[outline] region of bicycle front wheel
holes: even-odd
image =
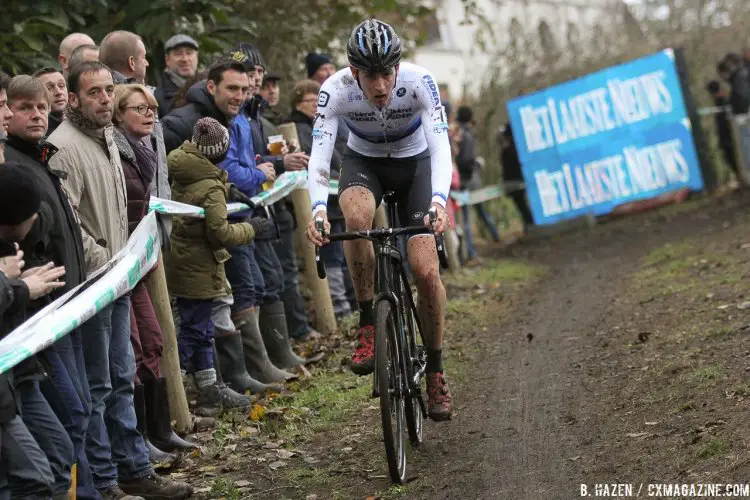
[[[406,473],[406,446],[404,404],[402,396],[402,385],[398,345],[397,340],[397,311],[388,300],[380,300],[376,307],[375,342],[376,371],[381,413],[382,426],[386,455],[390,476],[393,482],[400,483],[404,481]]]
[[[415,448],[422,443],[424,418],[423,412],[422,377],[417,377],[426,362],[425,347],[417,343],[418,326],[413,313],[406,304],[406,326],[404,330],[405,334],[403,355],[408,357],[407,362],[407,376],[417,379],[415,384],[413,380],[409,381],[408,386],[413,393],[405,399],[405,416],[408,433],[411,443]]]

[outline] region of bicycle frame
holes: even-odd
[[[423,345],[427,345],[425,340],[416,306],[403,263],[403,257],[397,246],[397,240],[402,236],[397,236],[381,241],[375,241],[376,272],[374,309],[381,300],[388,300],[399,313],[395,319],[396,325],[396,333],[399,338],[390,340],[399,344],[401,372],[412,379],[402,381],[403,387],[398,388],[397,397],[412,397],[419,389],[419,382],[427,369],[423,362],[415,374],[412,368],[417,360],[415,356],[415,346],[406,343],[411,341],[411,332],[406,331],[412,327],[404,323],[407,318],[407,310],[411,312],[417,326],[417,330]],[[388,223],[391,227],[396,219],[397,207],[395,203],[387,203],[387,219]],[[378,374],[376,368],[373,379],[373,387],[372,398],[380,397],[377,390],[378,384]],[[423,416],[427,415],[426,405],[420,397],[420,404]]]

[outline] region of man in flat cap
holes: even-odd
[[[159,105],[159,114],[160,118],[168,114],[172,107],[174,97],[178,91],[188,80],[193,78],[197,72],[199,44],[196,40],[186,34],[177,34],[168,39],[165,45],[165,61],[166,67],[162,81],[162,86],[158,87],[154,93]]]

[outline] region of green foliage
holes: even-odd
[[[112,30],[125,30],[132,31],[142,36],[149,51],[149,56],[157,69],[163,64],[163,44],[169,36],[178,31],[191,34],[200,41],[205,56],[226,49],[239,34],[247,30],[229,5],[219,0],[191,0],[183,2],[176,0],[59,0],[33,0],[29,1],[11,0],[2,3],[0,7],[0,17],[14,29],[0,32],[0,51],[3,55],[3,69],[16,73],[33,71],[43,65],[55,62],[60,41],[70,32],[87,32],[97,43]]]
[[[0,15],[7,29],[0,31],[1,69],[13,73],[30,72],[43,66],[55,63],[60,41],[71,32],[88,33],[97,43],[112,30],[127,30],[140,34],[147,48],[150,65],[149,81],[157,82],[164,65],[163,43],[175,33],[186,33],[197,39],[201,46],[201,62],[205,66],[219,54],[226,53],[238,41],[248,41],[260,47],[269,66],[285,78],[284,85],[292,86],[295,79],[304,78],[304,55],[311,50],[322,50],[337,56],[342,53],[343,43],[355,24],[370,15],[376,15],[394,23],[408,47],[415,47],[423,31],[421,22],[430,11],[417,0],[375,0],[366,4],[353,0],[312,0],[302,3],[295,0],[278,0],[274,2],[248,2],[241,0],[5,0],[0,3]]]

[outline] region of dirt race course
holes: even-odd
[[[246,415],[221,425],[229,436],[216,446],[216,430],[208,452],[189,464],[194,472],[174,474],[191,479],[205,498],[327,498],[504,499],[579,499],[581,483],[632,483],[636,493],[640,483],[750,483],[750,341],[750,195],[738,192],[719,198],[708,198],[600,224],[589,230],[526,242],[486,253],[486,267],[470,270],[457,277],[445,277],[450,296],[448,341],[445,350],[457,413],[450,423],[426,425],[424,446],[409,457],[410,482],[392,487],[386,476],[376,400],[368,400],[369,379],[358,379],[338,367],[348,348],[346,341],[328,365],[293,397],[274,400],[249,437],[241,433]],[[218,467],[223,477],[205,473]]]

